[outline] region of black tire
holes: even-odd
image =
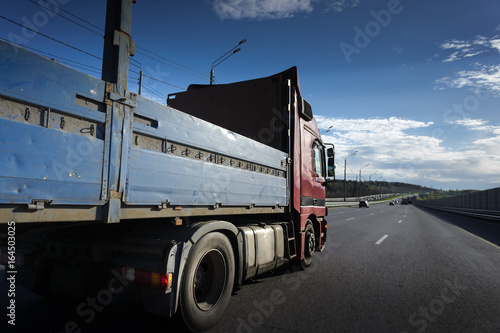
[[[191,251],[185,266],[180,291],[180,305],[183,318],[186,325],[189,329],[195,332],[203,331],[213,326],[218,322],[225,310],[232,292],[235,274],[235,263],[233,251],[230,241],[224,234],[214,232],[206,235],[196,243]]]
[[[316,246],[316,241],[314,229],[312,224],[309,220],[306,225],[305,232],[304,257],[301,261],[301,265],[302,269],[305,269],[309,267],[312,263]]]

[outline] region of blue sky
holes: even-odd
[[[354,179],[361,169],[363,179],[399,181],[446,189],[484,189],[500,186],[500,15],[500,2],[496,0],[400,0],[327,0],[204,0],[165,1],[155,0],[139,0],[132,8],[132,36],[138,47],[133,63],[142,64],[145,74],[172,85],[167,85],[146,77],[143,95],[161,102],[167,94],[183,90],[191,83],[207,83],[211,63],[243,39],[247,39],[240,51],[215,68],[216,82],[225,83],[272,75],[293,66],[298,66],[302,94],[310,103],[322,129],[324,142],[333,142],[337,148],[338,176],[343,177],[343,162],[347,156],[347,178]],[[52,10],[77,21],[64,11],[77,15],[97,27],[78,21],[96,32],[92,32],[41,8],[38,4],[47,5],[46,0],[18,0],[3,8],[1,15],[22,25],[17,25],[0,18],[1,37],[44,52],[68,59],[93,68],[80,69],[99,78],[100,60],[49,40],[22,27],[30,27],[44,34],[81,49],[97,57],[102,57],[102,38],[99,34],[105,23],[105,1],[50,0]],[[160,63],[145,56],[144,48],[164,57]],[[137,91],[137,73],[130,73],[130,90]]]

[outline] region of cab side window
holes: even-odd
[[[323,149],[322,145],[316,141],[313,143],[314,161],[314,171],[317,173],[318,177],[325,177],[324,162],[324,156]]]

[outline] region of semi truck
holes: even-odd
[[[43,295],[59,294],[84,298],[104,290],[110,295],[120,293],[143,306],[145,311],[168,317],[180,312],[187,327],[193,331],[203,331],[215,325],[225,310],[234,287],[289,262],[295,262],[304,270],[311,265],[315,253],[324,250],[327,234],[325,184],[334,178],[334,146],[323,143],[310,104],[302,97],[296,67],[267,77],[228,84],[192,85],[185,91],[169,95],[166,103],[159,103],[128,90],[128,65],[135,48],[130,32],[132,0],[108,0],[101,80],[7,42],[0,41],[0,220],[2,228],[2,259],[7,274],[15,270],[17,284]],[[77,308],[84,324],[92,319],[88,309]]]

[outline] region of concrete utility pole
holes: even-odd
[[[371,180],[371,176],[377,174],[378,172],[377,170],[376,172],[369,175],[369,197],[371,197],[371,183],[372,185]]]
[[[345,158],[344,161],[344,203],[346,200],[346,161],[348,157],[353,156],[359,151],[354,151],[356,152],[352,153]]]
[[[358,197],[361,198],[361,188],[362,184],[361,175],[361,169],[360,167],[359,174],[359,178],[360,184],[358,188]],[[369,166],[369,163],[364,166],[364,167]]]

